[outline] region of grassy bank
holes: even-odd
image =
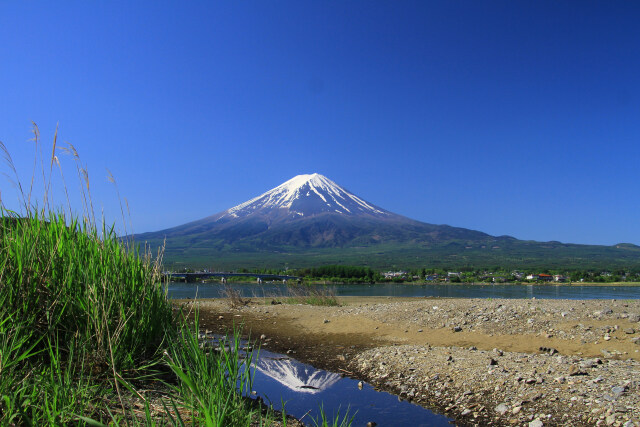
[[[96,220],[90,190],[88,173],[81,164],[76,148],[69,144],[62,150],[72,156],[81,185],[82,215],[74,214],[70,202],[67,210],[55,209],[50,201],[54,164],[61,172],[64,194],[69,198],[57,153],[56,136],[48,161],[42,160],[38,129],[34,124],[35,164],[30,185],[23,186],[6,147],[0,141],[0,151],[6,162],[22,203],[18,210],[6,209],[0,198],[0,425],[161,425],[260,426],[274,424],[274,410],[246,397],[251,390],[251,354],[240,353],[239,331],[232,331],[218,351],[211,351],[199,341],[198,313],[184,313],[169,303],[161,274],[162,250],[155,256],[123,242],[112,227]],[[41,188],[44,194],[38,201],[33,195],[33,188]],[[278,416],[277,425],[287,425],[284,412]],[[325,415],[316,425],[328,425]],[[346,415],[334,422],[345,424]]]
[[[160,282],[158,264],[134,251],[122,247],[113,230],[103,226],[100,230],[57,212],[44,213],[32,210],[25,217],[3,209],[0,227],[0,377],[0,424],[33,425],[79,423],[151,424],[155,422],[180,424],[184,421],[207,425],[249,425],[262,417],[240,394],[251,384],[247,375],[243,373],[236,344],[222,354],[205,354],[200,348],[197,337],[197,324],[193,329],[187,326],[178,312],[173,312]]]
[[[42,165],[40,171],[33,173],[29,186],[22,185],[6,148],[0,143],[7,164],[14,177],[23,204],[18,213],[0,205],[0,425],[157,425],[264,425],[270,416],[241,395],[250,387],[249,371],[242,368],[252,359],[239,356],[237,340],[232,336],[227,350],[220,353],[203,351],[198,340],[198,326],[188,323],[182,312],[174,310],[167,299],[160,275],[161,255],[155,258],[132,247],[123,246],[114,229],[96,221],[90,197],[88,173],[81,167],[76,149],[70,145],[66,149],[74,158],[81,183],[84,212],[81,216],[52,208],[49,199],[54,165],[59,166],[55,137],[50,161],[41,161],[38,130],[34,126],[36,163]],[[43,195],[37,202],[31,194],[34,187],[43,189]]]

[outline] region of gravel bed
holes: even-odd
[[[556,349],[541,347],[537,353],[510,352],[498,348],[479,350],[475,347],[396,345],[365,350],[350,361],[350,368],[377,386],[393,391],[406,399],[442,410],[462,425],[577,425],[640,426],[640,363],[635,350],[628,351],[602,350],[600,358],[560,354]],[[550,336],[573,341],[614,343],[640,349],[638,337],[640,301],[607,301],[442,299],[436,300],[342,307],[334,316],[347,315],[365,316],[386,323],[406,324],[408,328],[441,328],[482,333],[488,335]]]
[[[372,349],[357,355],[351,362],[351,367],[376,385],[395,391],[400,396],[419,403],[437,406],[466,424],[531,425],[614,425],[639,426],[640,362],[633,360],[590,359],[570,356],[505,352],[498,349],[491,351],[451,347],[395,346]]]
[[[467,299],[431,299],[423,301],[376,304],[353,307],[345,306],[334,315],[350,314],[366,316],[382,322],[404,322],[408,325],[413,325],[434,328],[459,328],[469,331],[485,333],[489,335],[504,334],[520,334],[553,335],[562,339],[579,340],[583,343],[605,340],[613,333],[619,331],[631,335],[630,340],[640,337],[640,303],[636,300],[619,301],[613,300],[559,300]],[[609,323],[596,326],[579,323],[586,320],[609,321]],[[569,329],[556,326],[567,325],[578,322]],[[623,328],[618,323],[631,324]]]
[[[457,425],[543,426],[552,425],[590,426],[594,425],[633,426],[640,427],[640,300],[572,300],[427,298],[414,300],[375,298],[345,298],[341,307],[257,303],[225,314],[224,319],[233,322],[242,319],[249,322],[256,337],[265,333],[280,350],[290,352],[305,361],[342,372],[348,372],[385,390],[454,418]],[[209,303],[213,324],[221,318],[213,307],[222,303]]]

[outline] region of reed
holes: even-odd
[[[250,393],[252,380],[250,367],[253,355],[249,352],[245,354],[241,351],[239,333],[235,332],[219,342],[219,350],[204,351],[198,339],[197,313],[193,331],[182,327],[177,340],[173,341],[170,349],[165,355],[167,363],[179,379],[179,383],[173,387],[176,394],[181,396],[189,409],[191,420],[199,425],[216,426],[237,426],[250,425],[260,419],[260,412],[252,408],[243,396]]]
[[[242,404],[241,390],[236,387],[236,377],[244,378],[236,366],[238,354],[207,355],[197,347],[197,336],[180,317],[175,316],[160,275],[161,253],[156,259],[132,245],[123,245],[113,226],[96,222],[87,171],[81,164],[77,150],[70,144],[63,150],[72,155],[81,184],[82,215],[75,215],[70,204],[67,211],[51,206],[53,166],[60,168],[56,131],[50,161],[43,161],[38,128],[34,125],[35,156],[34,168],[29,185],[23,187],[7,148],[0,141],[0,148],[23,202],[18,212],[0,205],[0,425],[125,424],[180,423],[178,414],[193,411],[192,419],[219,426],[229,420],[235,425],[242,425],[255,414]],[[154,405],[140,390],[153,390]],[[36,200],[34,188],[44,188],[43,198]],[[135,404],[142,401],[145,413],[137,414]],[[205,395],[199,394],[185,385],[192,384]],[[212,397],[203,390],[216,390]]]
[[[292,304],[302,304],[322,306],[340,306],[335,293],[335,289],[324,286],[303,285],[297,284],[291,284],[286,287],[290,297],[285,298],[285,302]]]
[[[228,301],[231,308],[238,308],[243,307],[249,304],[251,300],[247,298],[242,298],[240,291],[235,289],[230,285],[225,285],[221,292],[223,297]]]
[[[321,405],[320,411],[320,415],[316,418],[312,418],[312,421],[315,427],[350,427],[354,420],[355,414],[350,415],[349,407],[342,416],[339,407],[335,414],[332,418],[328,418],[322,406]]]
[[[154,258],[131,243],[125,244],[105,221],[97,222],[91,198],[89,175],[74,146],[58,147],[56,130],[50,160],[42,161],[39,129],[34,125],[35,156],[34,167],[29,186],[22,185],[8,150],[0,141],[0,150],[13,177],[22,201],[19,211],[7,209],[0,199],[0,425],[184,425],[231,426],[270,425],[275,418],[273,412],[260,409],[243,397],[251,390],[250,364],[253,355],[241,353],[238,333],[231,334],[220,352],[209,352],[198,344],[198,319],[190,326],[183,314],[172,307],[161,279],[162,251]],[[72,155],[81,184],[82,214],[74,214],[57,153],[61,150]],[[60,169],[68,206],[66,210],[55,208],[50,199],[54,164]],[[36,200],[33,188],[44,188],[42,199]],[[109,172],[109,180],[116,183]]]

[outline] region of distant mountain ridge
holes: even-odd
[[[376,266],[436,263],[463,265],[483,263],[516,265],[550,260],[578,264],[598,262],[625,264],[640,260],[640,248],[634,245],[622,244],[613,247],[590,245],[569,245],[556,242],[526,242],[507,236],[495,237],[479,231],[445,225],[428,224],[393,213],[364,200],[322,175],[316,173],[296,176],[282,184],[252,199],[217,214],[169,229],[135,236],[135,240],[148,242],[153,246],[160,245],[166,237],[165,260],[169,263],[179,262],[206,266],[219,265],[248,268],[284,262],[307,266],[331,262]]]

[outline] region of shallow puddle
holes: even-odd
[[[295,417],[310,426],[321,425],[321,407],[330,426],[335,419],[353,418],[352,426],[365,426],[371,422],[379,427],[390,426],[451,426],[454,422],[447,417],[436,413],[386,392],[377,391],[369,384],[343,375],[319,369],[285,355],[262,349],[253,351],[251,368],[253,379],[251,398],[260,398],[277,410],[282,410],[283,402],[286,413]],[[231,343],[221,335],[203,335],[199,336],[207,346],[218,350],[223,346],[227,347]],[[252,349],[248,342],[243,339],[240,344],[241,349]]]
[[[353,416],[353,426],[366,426],[368,422],[375,422],[379,426],[450,426],[452,422],[449,418],[432,412],[420,406],[400,399],[396,396],[385,392],[376,391],[371,385],[334,373],[314,368],[313,366],[299,362],[284,355],[261,350],[253,365],[254,380],[252,389],[267,403],[271,403],[275,409],[281,409],[281,401],[285,403],[286,412],[303,421],[307,425],[314,425],[311,419],[320,420],[321,405],[330,422],[339,411],[342,418],[348,408],[349,418]]]

